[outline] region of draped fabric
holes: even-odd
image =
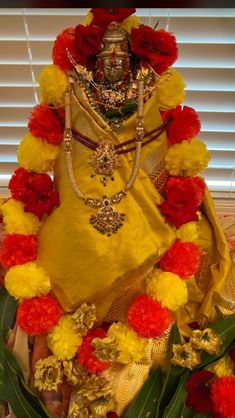
[[[135,183],[120,204],[116,205],[117,210],[126,214],[126,220],[118,232],[109,238],[100,234],[89,224],[89,218],[95,210],[86,206],[75,195],[71,188],[68,177],[63,147],[58,158],[56,170],[57,185],[60,195],[61,205],[44,222],[40,230],[39,241],[39,262],[50,275],[54,292],[65,310],[71,311],[85,301],[96,303],[99,320],[118,320],[125,317],[127,308],[134,295],[143,291],[146,276],[153,266],[175,240],[175,231],[165,221],[156,205],[160,202],[161,197],[146,171],[146,162],[153,154],[162,157],[167,148],[165,132],[159,138],[142,149],[142,165]],[[203,263],[199,277],[188,280],[189,303],[178,312],[177,317],[182,326],[192,321],[209,317],[214,305],[222,299],[224,282],[230,267],[230,260],[225,238],[217,220],[211,198],[208,192],[204,201],[202,218],[199,222],[200,236],[199,244],[203,251]],[[74,140],[73,149],[73,167],[77,183],[85,195],[94,197],[109,196],[123,188],[130,175],[134,157],[134,152],[121,155],[121,167],[114,173],[115,181],[111,182],[104,188],[98,176],[91,178],[91,168],[88,161],[93,152]],[[73,125],[78,131],[96,141],[108,138],[115,144],[134,137],[136,113],[124,123],[124,129],[117,135],[93,109],[80,88],[76,86],[77,99],[73,104]],[[144,117],[145,129],[148,132],[162,124],[162,120],[157,103],[157,95],[156,91],[145,105]]]

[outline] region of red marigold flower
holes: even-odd
[[[59,196],[57,192],[53,190],[53,184],[52,180],[48,174],[42,173],[31,173],[26,170],[22,167],[18,167],[20,168],[16,169],[9,183],[9,188],[14,199],[19,200],[25,204],[24,208],[25,212],[29,212],[33,213],[41,219],[45,214],[50,214],[54,206],[59,206]]]
[[[195,221],[198,219],[197,211],[199,206],[202,202],[204,196],[205,188],[205,184],[204,180],[199,177],[188,177],[177,176],[169,178],[166,184],[165,191],[166,200],[157,206],[161,209],[161,210],[166,218],[166,222],[172,223],[178,228],[182,225],[188,222]]]
[[[134,13],[135,13],[136,9],[134,8],[115,8],[111,9],[107,8],[93,8],[92,7],[91,12],[93,15],[92,25],[101,26],[107,26],[112,22],[117,21],[115,22],[120,22],[122,21]]]
[[[58,109],[54,110],[47,107],[41,104],[40,105],[35,106],[33,110],[29,119],[28,126],[29,130],[35,137],[39,137],[45,140],[49,143],[53,145],[60,145],[63,136],[64,126],[64,109]]]
[[[200,258],[201,254],[200,249],[195,243],[191,242],[181,242],[177,239],[166,253],[161,259],[159,263],[160,267],[162,270],[174,273],[178,275],[183,279],[187,279],[198,272],[200,265]]]
[[[76,61],[75,44],[75,29],[71,27],[68,28],[63,31],[63,32],[58,35],[54,43],[52,54],[53,63],[61,68],[62,71],[70,70],[72,68],[72,64],[69,59],[67,53],[67,48]]]
[[[108,412],[106,416],[108,418],[119,418],[119,415],[115,412]]]
[[[177,47],[176,40],[173,34],[162,29],[156,31],[148,26],[141,25],[141,26],[137,28],[133,28],[131,32],[131,48],[134,53],[144,62],[142,63],[149,64],[153,68],[156,73],[161,74],[167,70],[176,60],[178,55],[178,51]]]
[[[180,143],[184,140],[189,140],[197,136],[201,129],[201,125],[198,114],[193,108],[186,106],[181,107],[180,105],[173,110],[162,112],[163,121],[167,120],[170,115],[172,116],[172,120],[167,128],[167,137],[169,144],[173,144]]]
[[[36,297],[29,299],[24,300],[18,307],[17,316],[17,322],[24,331],[29,335],[41,335],[47,333],[52,330],[55,325],[56,325],[63,314],[63,310],[57,301],[54,297],[48,294],[40,297]]]
[[[198,176],[194,177],[171,176],[168,180],[166,184],[165,191],[165,196],[171,200],[177,201],[179,194],[188,194],[191,190],[193,194],[192,200],[195,201],[198,206],[202,203],[204,197],[206,185],[204,179]]]
[[[103,36],[105,31],[105,27],[96,27],[92,25],[85,26],[80,24],[75,28],[75,49],[76,59],[79,64],[85,66],[89,69],[93,69],[96,61],[96,56],[100,49]]]
[[[214,408],[214,412],[221,415],[224,418],[235,418],[235,376],[225,376],[217,379],[214,382],[211,386],[211,397],[213,402]]]
[[[213,411],[213,403],[210,394],[210,389],[209,384],[215,375],[209,371],[203,370],[193,374],[189,379],[187,383],[187,393],[188,391],[186,403],[188,407],[194,409],[195,412],[200,413],[209,413]]]
[[[198,207],[195,201],[191,198],[194,197],[191,189],[189,195],[181,194],[177,196],[177,200],[169,199],[165,201],[158,205],[165,217],[165,222],[167,222],[175,225],[176,228],[178,228],[182,225],[189,222],[198,220],[198,216],[197,213]]]
[[[171,322],[171,316],[170,312],[168,308],[163,308],[159,302],[153,299],[147,295],[140,295],[135,298],[130,307],[128,311],[128,322],[131,328],[137,332],[139,336],[149,338],[154,338],[160,336],[169,326]]]
[[[34,235],[12,234],[8,234],[10,235],[6,235],[4,239],[0,256],[0,260],[3,266],[7,269],[15,265],[22,264],[35,260],[37,256],[37,248],[38,244],[37,237]]]
[[[87,335],[83,337],[83,340],[81,345],[78,350],[77,357],[79,364],[80,364],[91,373],[100,373],[104,371],[109,365],[109,362],[101,362],[93,353],[95,349],[94,348],[91,343],[94,338],[100,338],[102,339],[106,337],[106,332],[104,329],[100,328],[96,328],[95,330],[91,330],[91,331],[87,333]]]

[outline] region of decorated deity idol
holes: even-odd
[[[210,156],[204,143],[197,138],[200,131],[200,122],[196,111],[190,107],[181,105],[185,97],[183,78],[172,66],[177,58],[177,43],[172,33],[142,25],[132,9],[91,9],[83,24],[64,30],[55,41],[52,54],[53,64],[45,67],[39,77],[41,103],[34,108],[28,122],[29,133],[21,140],[18,151],[19,165],[8,184],[12,197],[1,206],[5,232],[0,259],[6,271],[2,298],[7,301],[8,318],[5,327],[5,346],[2,360],[5,366],[5,385],[12,394],[3,396],[17,418],[52,417],[62,418],[169,417],[172,399],[178,400],[177,385],[185,389],[190,372],[206,366],[201,350],[209,353],[207,364],[226,354],[233,341],[224,331],[234,326],[234,275],[226,240],[217,219],[210,195],[200,173],[206,169]],[[217,408],[218,383],[211,392],[211,412],[226,416]],[[173,417],[181,418],[184,408],[200,413],[188,397]],[[232,314],[224,321],[222,338],[220,325],[208,326],[220,314]],[[235,376],[230,374],[229,384],[233,388]],[[215,377],[215,368],[209,372]],[[16,326],[13,319],[16,311]]]

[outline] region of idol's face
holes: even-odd
[[[123,58],[115,57],[105,57],[103,60],[103,69],[104,79],[112,83],[122,80],[124,71],[124,63]]]

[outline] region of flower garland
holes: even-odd
[[[77,365],[90,374],[101,374],[110,366],[111,360],[100,360],[93,344],[97,343],[102,350],[112,342],[113,352],[118,353],[113,361],[125,364],[132,361],[141,362],[149,338],[158,338],[172,325],[172,314],[187,303],[188,295],[186,280],[196,274],[200,266],[201,251],[197,244],[197,225],[198,215],[205,191],[205,183],[198,175],[200,171],[204,170],[209,160],[209,154],[204,144],[196,138],[200,129],[200,122],[197,114],[192,108],[179,106],[185,98],[184,83],[180,75],[175,69],[169,68],[177,59],[177,48],[174,36],[163,30],[154,30],[146,26],[138,26],[138,22],[131,15],[136,9],[117,9],[116,13],[110,13],[110,9],[91,9],[91,19],[88,24],[66,29],[56,39],[52,52],[53,64],[45,67],[39,77],[41,103],[34,108],[28,123],[29,132],[21,141],[18,151],[18,159],[20,166],[14,173],[9,183],[12,196],[2,207],[3,220],[7,234],[4,240],[0,258],[4,266],[9,269],[5,278],[5,286],[9,293],[19,301],[17,322],[28,335],[38,335],[47,334],[47,343],[52,355],[46,359],[38,361],[38,369],[50,372],[52,366],[59,370],[58,384],[52,383],[47,385],[47,390],[55,390],[62,381],[62,362],[78,361]],[[165,161],[170,176],[164,191],[164,199],[158,206],[168,223],[175,229],[176,239],[171,247],[158,263],[146,282],[146,294],[138,295],[132,302],[128,310],[126,324],[112,324],[108,330],[96,327],[93,307],[81,305],[74,314],[66,315],[51,293],[50,279],[47,274],[37,263],[37,233],[43,220],[59,205],[59,196],[55,190],[53,181],[47,173],[53,170],[59,151],[59,146],[62,140],[64,122],[64,93],[69,83],[66,71],[72,68],[65,49],[68,49],[78,63],[90,69],[94,68],[95,57],[99,50],[105,29],[112,20],[120,22],[121,26],[128,28],[130,41],[130,49],[143,66],[150,65],[156,73],[160,75],[157,85],[160,109],[164,120],[170,112],[174,120],[167,130],[169,146]],[[216,402],[220,390],[215,387],[213,396]],[[108,416],[116,416],[116,413],[107,410]],[[40,388],[40,380],[37,376],[37,384]],[[69,362],[74,373],[74,366]]]

